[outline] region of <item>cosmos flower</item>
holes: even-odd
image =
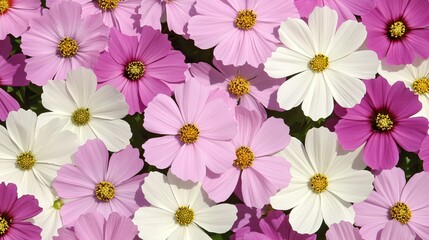
[[[352,223],[344,221],[341,221],[341,222],[330,225],[328,230],[326,233],[326,239],[329,240],[346,240],[344,239],[351,240],[363,240],[358,228],[354,227]],[[404,239],[402,238],[397,238],[400,239]]]
[[[41,15],[41,2],[38,0],[0,0],[0,40],[6,39],[7,34],[11,34],[16,38],[20,36],[28,29],[30,19],[37,17]]]

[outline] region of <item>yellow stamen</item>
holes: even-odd
[[[10,5],[10,0],[0,0],[0,15],[1,15],[7,11],[9,9]]]
[[[20,154],[17,158],[16,163],[21,170],[30,170],[35,164],[36,160],[33,154],[29,151],[30,152],[24,152]]]
[[[98,3],[100,8],[104,11],[109,10],[114,10],[117,6],[120,1],[121,0],[97,0]]]
[[[242,146],[237,149],[236,150],[236,155],[237,159],[234,160],[234,164],[238,169],[242,170],[251,166],[252,166],[253,162],[255,158],[253,151],[248,147],[246,146]]]
[[[238,28],[242,30],[251,30],[254,26],[256,23],[257,14],[252,10],[242,10],[240,11],[239,11],[236,18],[234,22],[237,28]]]
[[[316,54],[315,57],[310,60],[309,64],[309,68],[314,72],[321,72],[325,70],[329,65],[329,58],[326,56],[322,54]]]
[[[186,124],[179,130],[180,140],[183,142],[187,144],[195,143],[197,140],[199,136],[199,130],[195,124]]]
[[[390,216],[391,218],[396,220],[402,224],[407,224],[411,218],[412,217],[412,213],[408,206],[404,203],[400,202],[397,202],[395,205],[390,208]]]
[[[1,236],[6,233],[6,232],[9,228],[9,222],[5,219],[7,218],[3,218],[0,214],[0,236]]]
[[[141,78],[144,74],[145,70],[145,65],[140,61],[133,61],[129,63],[128,63],[125,70],[125,75],[127,79],[132,80],[137,80]]]
[[[401,38],[405,35],[406,29],[406,28],[405,24],[401,21],[397,21],[392,24],[391,25],[389,31],[391,39],[392,38],[396,38],[394,39]]]
[[[178,224],[182,226],[186,226],[192,223],[194,218],[194,211],[190,208],[186,206],[181,206],[183,207],[179,207],[175,213],[175,218]]]
[[[101,181],[96,185],[95,192],[96,198],[101,201],[107,202],[114,198],[115,196],[115,188],[112,183],[105,181]]]
[[[228,91],[233,94],[237,96],[239,98],[244,95],[250,92],[250,85],[249,81],[240,76],[238,76],[228,83]]]
[[[423,77],[414,81],[412,87],[414,92],[418,94],[424,94],[429,93],[429,79],[425,77]]]
[[[309,182],[310,188],[316,193],[320,193],[326,190],[328,186],[328,180],[326,176],[322,174],[318,173],[311,177],[311,178]]]
[[[64,37],[66,38],[61,39],[58,45],[58,49],[59,53],[63,58],[72,57],[76,55],[79,49],[77,42],[73,39],[68,37]]]
[[[388,131],[392,129],[394,125],[394,124],[389,115],[387,114],[378,113],[375,120],[375,124],[377,129],[381,131]]]
[[[87,125],[91,118],[91,116],[88,108],[79,108],[75,110],[72,115],[71,118],[72,123],[77,126],[82,126]]]

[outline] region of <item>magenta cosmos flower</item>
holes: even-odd
[[[167,35],[161,34],[160,30],[155,30],[150,27],[144,26],[139,37],[124,35],[114,28],[111,29],[108,50],[101,55],[94,69],[96,75],[100,86],[109,85],[113,86],[124,95],[129,107],[129,114],[142,113],[145,108],[152,99],[159,93],[171,95],[172,91],[168,84],[176,84],[184,81],[185,77],[184,73],[187,68],[184,56],[179,51],[173,50],[171,44],[168,40]]]
[[[377,0],[358,0],[360,1],[352,0],[295,0],[295,4],[302,18],[303,17],[308,18],[310,14],[316,6],[320,7],[327,6],[332,9],[334,9],[338,14],[338,26],[342,23],[347,20],[352,20],[356,21],[355,15],[361,16],[366,14],[374,8],[376,4],[375,1]]]
[[[29,24],[29,20],[33,18],[41,15],[41,4],[40,0],[0,0],[0,40],[5,39],[7,34],[11,34],[15,37],[18,37],[28,29]]]
[[[133,240],[137,235],[138,231],[137,226],[133,224],[130,218],[123,216],[116,212],[111,213],[106,220],[104,216],[97,212],[92,212],[85,214],[81,215],[76,222],[73,229],[69,229],[65,227],[60,228],[58,231],[58,237],[53,237],[53,240],[82,240],[86,239],[91,240]]]
[[[208,1],[198,0],[195,5],[197,14],[189,19],[188,30],[191,39],[195,40],[195,45],[200,48],[205,49],[215,47],[214,52],[216,59],[220,60],[226,65],[240,66],[247,63],[255,67],[264,62],[275,49],[279,41],[277,36],[274,34],[279,26],[281,21],[285,21],[289,17],[300,17],[294,4],[293,0],[273,0],[268,4],[263,0],[245,0],[239,1],[217,0]]]
[[[362,21],[366,27],[368,32],[367,45],[368,48],[375,51],[378,55],[379,59],[384,60],[388,64],[411,64],[416,57],[429,58],[429,28],[429,14],[426,13],[429,8],[429,0],[376,0],[376,7],[366,15],[362,16]]]
[[[123,150],[113,153],[109,161],[109,153],[102,141],[98,140],[88,140],[86,144],[80,147],[74,155],[74,165],[70,164],[65,165],[58,171],[57,176],[52,184],[59,196],[65,203],[60,212],[64,226],[73,226],[81,214],[87,213],[93,211],[99,212],[106,218],[113,212],[117,212],[127,217],[131,216],[140,207],[136,201],[136,195],[140,187],[142,180],[142,175],[134,176],[143,168],[143,162],[139,157],[139,150],[133,148],[129,145]]]
[[[138,17],[136,12],[138,7],[140,6],[141,0],[77,0],[72,0],[82,5],[82,17],[86,17],[92,15],[97,15],[101,13],[104,24],[110,27],[115,27],[125,34],[136,35],[136,30],[138,27],[137,19]],[[64,0],[46,0],[47,6],[63,1]]]
[[[423,168],[425,171],[429,171],[429,135],[427,136],[426,136],[422,143],[420,150],[418,155],[423,162]]]
[[[31,195],[24,195],[18,198],[16,185],[12,183],[6,184],[2,182],[0,185],[0,239],[3,240],[32,239],[36,240],[41,238],[41,233],[42,229],[40,227],[33,225],[29,219],[43,211],[38,205],[38,201]]]
[[[353,150],[364,144],[363,158],[366,164],[373,169],[389,169],[395,166],[399,159],[399,146],[407,151],[414,152],[418,151],[423,140],[427,134],[428,128],[428,120],[423,117],[410,117],[419,112],[422,106],[418,100],[418,96],[405,87],[402,82],[397,82],[391,87],[384,78],[378,77],[377,79],[365,81],[367,92],[360,103],[354,107],[346,110],[345,114],[335,127],[340,143],[345,150]]]
[[[141,17],[140,23],[142,26],[147,25],[152,27],[155,29],[161,29],[161,20],[166,17],[168,28],[176,33],[181,35],[185,35],[187,29],[186,28],[188,22],[191,16],[191,9],[195,2],[195,0],[144,0],[139,10]]]
[[[429,221],[427,221],[429,216],[429,203],[427,200],[429,197],[429,173],[425,172],[418,173],[411,177],[407,184],[405,178],[404,171],[399,168],[394,168],[390,170],[383,170],[379,175],[375,176],[374,186],[376,191],[373,191],[365,201],[360,203],[356,203],[353,207],[355,211],[355,225],[363,227],[359,230],[364,239],[429,239]]]
[[[21,54],[15,54],[9,58],[12,48],[9,37],[4,40],[0,40],[0,86],[25,86],[29,83],[26,77],[26,73],[24,72],[25,60],[25,55]],[[19,103],[11,96],[4,90],[0,88],[0,120],[5,121],[10,111],[17,111],[20,107]]]
[[[30,20],[30,30],[23,35],[21,47],[24,54],[32,57],[26,60],[27,64],[25,68],[29,80],[33,83],[41,86],[46,84],[48,80],[55,79],[65,79],[69,70],[81,67],[92,68],[97,60],[100,53],[106,46],[108,34],[108,27],[104,25],[100,14],[88,16],[84,18],[81,17],[82,11],[81,5],[72,1],[64,1],[57,4],[53,4],[50,10],[45,11],[43,16]]]
[[[265,108],[276,110],[281,110],[277,102],[277,90],[284,79],[276,79],[269,77],[263,69],[263,65],[260,65],[257,69],[247,64],[236,68],[232,65],[223,65],[221,61],[215,60],[214,59],[213,64],[215,68],[206,63],[201,62],[196,64],[192,64],[190,70],[193,77],[200,82],[206,85],[210,85],[214,88],[220,88],[225,90],[229,93],[230,97],[240,105],[250,110],[256,110],[265,113]]]
[[[143,145],[145,161],[161,169],[165,169],[171,165],[171,171],[174,175],[183,180],[201,181],[206,175],[206,167],[214,173],[222,173],[230,167],[235,157],[235,150],[233,145],[230,141],[235,135],[237,131],[237,124],[234,118],[234,108],[229,108],[223,98],[210,98],[210,88],[202,85],[195,81],[191,80],[177,87],[174,92],[177,104],[168,96],[161,94],[157,95],[149,104],[144,113],[145,118],[143,124],[144,128],[148,131],[166,136],[148,139]]]
[[[225,201],[232,193],[238,184],[240,185],[241,193],[244,203],[250,207],[262,208],[264,205],[269,203],[271,197],[280,189],[287,187],[291,178],[290,171],[290,163],[284,159],[273,155],[287,146],[290,141],[289,131],[289,127],[285,125],[282,119],[277,119],[272,117],[268,119],[263,118],[260,114],[255,111],[251,111],[237,106],[236,111],[236,117],[238,124],[238,132],[232,141],[235,147],[233,151],[237,157],[225,172],[219,175],[209,172],[203,182],[203,187],[206,191],[211,199],[217,202]]]
[[[283,239],[292,240],[316,240],[316,234],[300,234],[293,230],[289,222],[289,216],[285,215],[282,211],[273,210],[268,213],[266,217],[262,218],[259,223],[260,231],[253,231],[243,234],[243,240],[285,240]]]

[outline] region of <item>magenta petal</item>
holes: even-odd
[[[392,132],[392,136],[399,145],[407,151],[412,152],[417,152],[420,148],[421,144],[423,140],[427,135],[428,127],[428,120],[424,117],[417,117],[413,118],[402,119],[397,122]]]
[[[19,103],[11,96],[5,91],[2,89],[0,89],[0,119],[1,121],[5,121],[10,111],[17,111],[20,107]]]
[[[341,119],[335,126],[335,132],[337,133],[339,144],[346,150],[354,150],[366,142],[373,134],[371,123],[366,121],[358,121],[345,119]]]
[[[1,183],[0,184],[0,212],[8,212],[12,208],[15,203],[17,199],[17,188],[15,184],[11,183],[7,184],[7,185],[3,182]]]
[[[32,195],[24,195],[19,198],[18,198],[13,206],[10,210],[10,212],[14,214],[13,215],[14,220],[18,221],[22,221],[27,219],[33,217],[42,212],[42,207],[41,209],[38,205],[38,200]]]
[[[41,239],[41,235],[42,229],[38,226],[34,225],[33,223],[27,222],[14,222],[8,230],[5,236],[4,235],[4,240],[25,240],[29,239],[34,240],[32,239],[37,240]]]
[[[222,202],[228,199],[234,190],[237,184],[240,175],[240,171],[235,166],[231,166],[230,168],[220,175],[212,173],[211,171],[208,171],[206,176],[203,181],[203,188],[208,194],[209,198],[217,202]]]
[[[204,160],[200,159],[197,151],[199,151],[194,144],[188,144],[190,145],[184,144],[181,148],[176,157],[173,161],[171,167],[171,172],[180,179],[185,181],[190,180],[196,182],[203,180],[203,179],[206,174],[206,165],[204,164]]]
[[[421,147],[419,153],[419,158],[423,160],[424,168],[425,171],[429,171],[429,136],[426,136],[421,145]]]
[[[134,239],[138,232],[137,227],[138,226],[134,225],[130,218],[125,217],[118,214],[119,213],[113,212],[115,213],[111,213],[105,225],[105,238],[103,239],[109,240],[120,239],[125,240],[129,240]]]
[[[139,149],[133,148],[129,144],[126,148],[112,155],[109,162],[109,166],[106,175],[106,179],[115,185],[119,184],[127,180],[135,175],[142,169],[144,164],[142,159],[139,158]]]
[[[276,153],[284,148],[289,144],[290,140],[289,131],[289,127],[284,123],[283,119],[279,119],[272,117],[264,122],[259,130],[256,134],[252,142],[250,147],[254,152],[255,156],[264,156]]]
[[[397,119],[406,118],[411,116],[415,114],[421,110],[422,105],[418,99],[418,96],[411,91],[405,87],[404,82],[398,81],[389,89],[389,93],[386,99],[387,108],[389,109],[389,113],[393,115]]]
[[[376,79],[364,81],[366,88],[367,94],[370,100],[369,103],[372,104],[371,106],[373,110],[378,110],[383,109],[386,107],[386,103],[389,95],[390,86],[387,81],[387,80],[382,77],[377,77]]]
[[[274,239],[267,236],[261,233],[255,232],[250,232],[246,234],[245,233],[243,240],[274,240]]]
[[[152,165],[155,165],[157,168],[164,169],[170,166],[173,160],[179,152],[182,146],[182,144],[178,136],[165,136],[163,137],[153,138],[146,141],[141,147],[145,150],[144,153],[145,161]]]
[[[364,160],[367,165],[373,169],[377,169],[379,170],[386,169],[390,169],[394,167],[398,163],[399,157],[399,150],[397,145],[393,138],[390,134],[380,133],[374,133],[369,139],[364,149]]]

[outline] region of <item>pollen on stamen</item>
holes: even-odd
[[[32,152],[28,151],[29,152],[24,152],[22,153],[18,156],[17,157],[16,163],[18,167],[22,170],[28,170],[32,169],[36,162],[36,159]]]
[[[100,8],[104,11],[109,10],[114,10],[117,6],[120,1],[121,0],[97,0],[98,3]]]
[[[182,226],[186,226],[192,223],[194,219],[194,210],[186,206],[182,206],[178,208],[175,213],[175,218],[177,223]]]
[[[329,183],[328,180],[328,179],[325,175],[318,173],[314,175],[313,175],[310,180],[309,183],[310,188],[312,189],[314,193],[320,193],[324,192],[327,188]]]
[[[237,98],[239,98],[244,95],[249,93],[250,91],[250,85],[249,81],[244,78],[240,76],[236,76],[233,80],[228,83],[228,91],[233,94],[237,96]]]
[[[316,54],[315,57],[310,60],[308,65],[310,69],[314,72],[321,72],[325,70],[329,65],[329,58],[326,56],[322,54]]]
[[[388,35],[393,39],[398,39],[403,38],[405,34],[407,29],[406,28],[405,24],[401,21],[397,21],[393,23],[390,26]]]
[[[240,11],[239,11],[236,18],[234,22],[237,28],[241,29],[242,30],[251,30],[256,24],[257,14],[252,10],[242,10]]]
[[[412,87],[413,91],[417,94],[425,94],[429,93],[429,79],[425,77],[424,77],[417,79],[413,82]]]
[[[109,182],[105,181],[100,181],[96,186],[95,191],[95,195],[97,199],[104,202],[108,202],[109,201],[115,197],[115,188],[113,184]]]
[[[4,14],[10,7],[10,0],[0,0],[0,15]]]
[[[397,221],[402,224],[407,224],[410,220],[412,216],[412,213],[407,204],[401,202],[397,202],[391,207],[389,211],[390,215],[391,218]]]
[[[64,37],[66,38],[61,39],[59,43],[58,44],[58,50],[61,57],[66,58],[72,57],[76,55],[79,49],[77,42],[73,39],[68,37]]]
[[[71,123],[77,126],[83,126],[87,124],[91,119],[91,115],[88,108],[78,108],[73,112],[71,116]]]
[[[375,126],[376,130],[382,131],[384,132],[389,131],[394,127],[394,123],[389,115],[390,114],[378,113],[375,119]]]
[[[10,226],[9,227],[9,223],[8,220],[0,215],[0,237],[7,232]]]
[[[238,157],[234,160],[234,164],[238,169],[242,170],[252,166],[253,163],[255,159],[254,153],[253,152],[249,147],[245,146],[242,146],[236,149],[236,157]]]
[[[196,142],[199,136],[199,132],[200,134],[198,127],[194,124],[186,124],[179,129],[179,133],[180,139],[181,141],[187,144],[191,144]]]
[[[138,80],[144,75],[145,71],[145,65],[140,61],[130,61],[132,62],[128,63],[125,69],[124,74],[127,79],[132,80]]]

